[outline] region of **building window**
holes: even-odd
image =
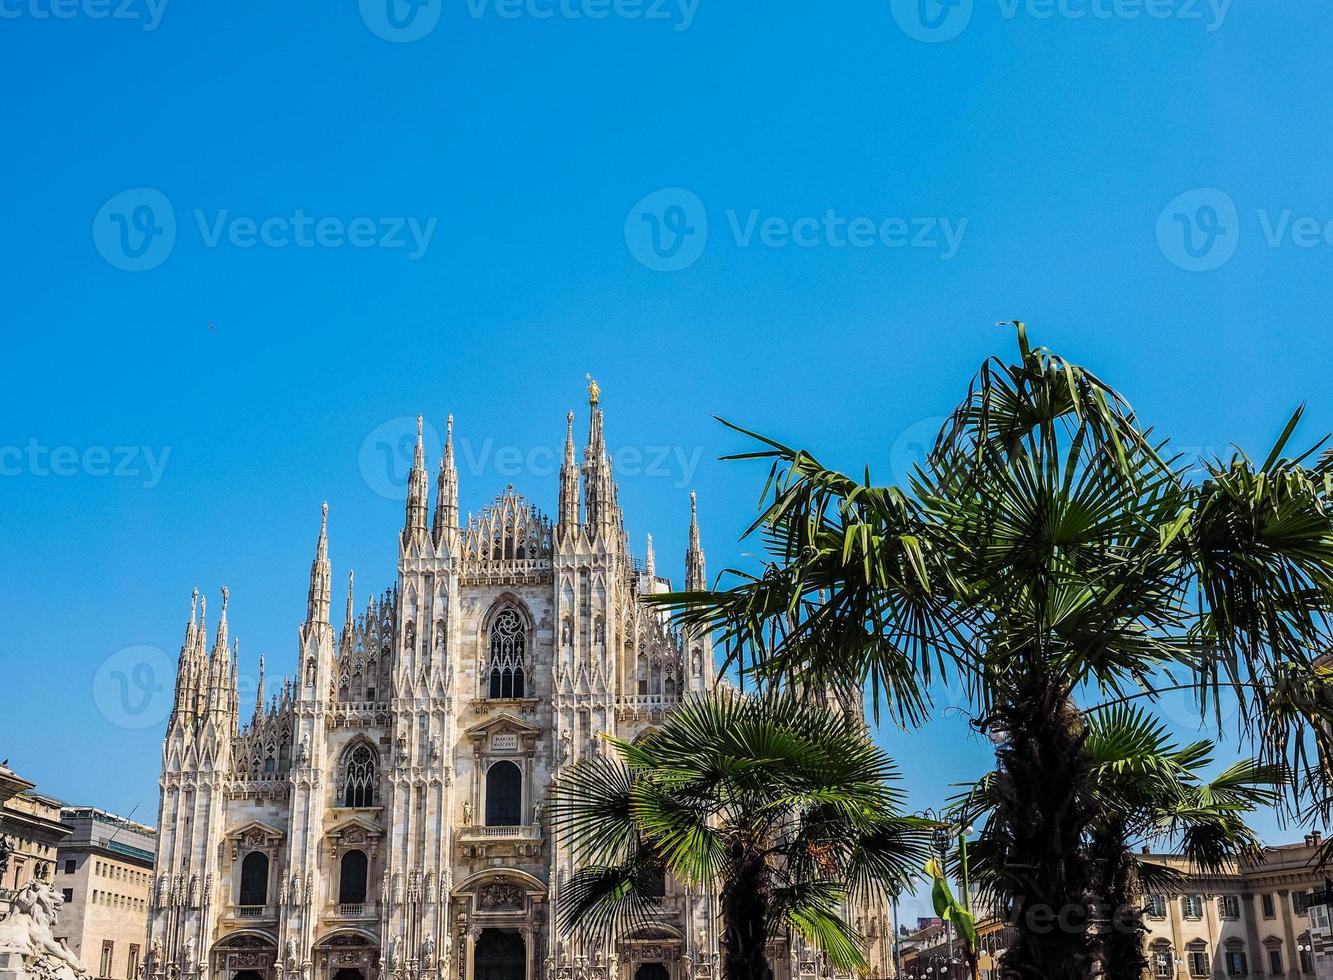
[[[1196,919],[1202,918],[1203,910],[1202,896],[1198,895],[1186,895],[1182,897],[1182,915],[1187,918]]]
[[[108,978],[112,976],[112,966],[114,950],[114,945],[112,941],[104,941],[102,947],[99,968],[99,977],[104,978]]]
[[[1227,976],[1243,976],[1248,974],[1248,967],[1246,954],[1242,949],[1230,948],[1225,953],[1225,961]]]
[[[1188,952],[1189,971],[1191,976],[1204,977],[1209,976],[1208,957],[1206,949],[1202,948],[1191,948]]]
[[[129,948],[129,954],[127,962],[127,972],[126,976],[127,980],[136,980],[139,970],[139,961],[140,947],[136,944],[132,944]]]
[[[1173,959],[1170,947],[1163,945],[1153,947],[1152,958],[1154,976],[1158,978],[1171,978],[1174,974]]]
[[[524,658],[525,650],[525,632],[522,620],[513,608],[504,608],[497,615],[491,627],[491,654],[488,678],[490,698],[525,698]]]
[[[522,773],[517,765],[505,759],[493,764],[486,773],[486,826],[514,826],[521,824],[522,810]]]
[[[71,859],[64,862],[64,874],[74,874],[76,870],[76,861]]]
[[[1264,918],[1275,918],[1275,907],[1274,898],[1271,893],[1266,893],[1261,896],[1261,904],[1262,914]]]
[[[376,761],[375,754],[369,745],[363,742],[355,745],[348,751],[345,757],[342,792],[342,806],[354,808],[375,806]]]
[[[1283,958],[1280,948],[1275,947],[1271,947],[1267,950],[1268,966],[1269,972],[1274,975],[1280,975],[1283,971]]]
[[[242,860],[239,896],[239,906],[262,906],[266,903],[269,871],[269,858],[264,852],[252,851]]]
[[[340,865],[339,898],[339,905],[354,905],[364,903],[367,897],[368,861],[366,854],[360,850],[350,850],[343,855]]]
[[[1167,913],[1167,908],[1165,896],[1158,894],[1153,894],[1146,897],[1145,914],[1151,917],[1160,919],[1165,917]]]
[[[1305,916],[1310,902],[1310,897],[1308,893],[1297,891],[1292,891],[1291,896],[1293,910],[1297,916]]]
[[[62,899],[65,904],[72,903],[74,894],[72,888],[64,888],[62,891]]]
[[[1240,917],[1240,900],[1238,895],[1223,895],[1219,900],[1221,916],[1225,918],[1236,919]]]

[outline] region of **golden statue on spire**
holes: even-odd
[[[600,388],[597,381],[591,377],[590,373],[585,373],[585,378],[588,384],[588,392],[590,405],[595,407],[599,404],[600,394]]]

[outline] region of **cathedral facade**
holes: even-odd
[[[261,661],[259,693],[253,709],[238,702],[236,650],[229,633],[227,590],[211,637],[203,598],[192,603],[163,751],[158,846],[145,975],[156,980],[706,980],[718,972],[716,897],[666,880],[652,925],[605,945],[560,934],[556,907],[572,866],[543,817],[551,782],[563,768],[608,747],[602,733],[632,740],[659,722],[684,695],[710,689],[716,676],[709,636],[678,631],[641,597],[670,587],[656,572],[650,540],[643,563],[630,553],[594,386],[587,441],[579,459],[570,412],[554,521],[508,487],[483,512],[460,523],[451,421],[432,496],[419,432],[399,541],[396,583],[358,611],[349,574],[345,611],[335,626],[326,506],[316,545],[295,673],[266,702]],[[705,588],[705,564],[692,497],[684,587]]]

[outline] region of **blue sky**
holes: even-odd
[[[418,411],[438,430],[451,410],[473,457],[462,473],[463,509],[475,509],[510,481],[551,510],[557,487],[550,463],[571,407],[585,428],[584,372],[601,380],[611,447],[641,452],[620,482],[635,544],[654,532],[661,566],[679,577],[691,487],[697,488],[711,569],[739,561],[763,471],[715,458],[744,444],[710,419],[719,414],[884,478],[903,467],[986,354],[1013,349],[997,320],[1022,317],[1035,338],[1102,372],[1182,448],[1267,447],[1297,403],[1309,400],[1308,435],[1333,428],[1328,301],[1333,211],[1327,102],[1333,11],[1324,3],[1185,0],[852,0],[839,4],[594,0],[441,0],[345,3],[59,0],[1,0],[0,42],[13,84],[2,108],[6,205],[0,212],[6,362],[0,488],[0,658],[9,695],[0,728],[0,756],[59,796],[153,818],[160,729],[126,727],[112,673],[155,649],[174,661],[192,589],[232,588],[232,622],[248,670],[263,651],[273,674],[290,668],[320,509],[329,500],[335,578],[355,567],[360,597],[391,585],[400,510],[390,455]],[[955,719],[910,736],[887,733],[918,807],[940,802],[939,782],[975,775],[988,760]]]

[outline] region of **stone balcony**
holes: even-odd
[[[455,846],[469,859],[493,857],[498,858],[533,859],[542,853],[544,839],[543,828],[537,825],[520,825],[498,826],[471,825],[458,828],[455,838]]]
[[[277,921],[277,910],[275,906],[269,905],[233,905],[227,917],[233,920],[240,920],[252,922],[257,921]]]
[[[332,906],[330,910],[326,912],[326,918],[340,921],[377,920],[379,912],[377,902],[363,902],[361,903],[340,903]]]

